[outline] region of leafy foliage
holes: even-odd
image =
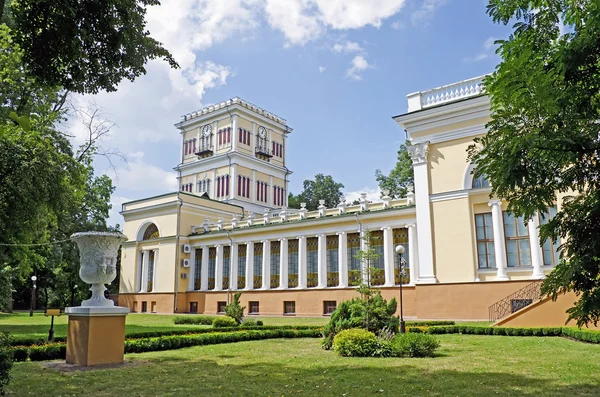
[[[393,198],[399,198],[406,197],[408,187],[414,184],[414,172],[411,159],[405,145],[403,143],[399,148],[397,156],[397,163],[387,176],[382,173],[380,169],[376,170],[376,178],[381,192],[387,191],[389,196]]]
[[[540,240],[561,240],[561,261],[543,283],[542,292],[555,298],[566,291],[573,291],[580,297],[574,307],[568,310],[569,318],[577,320],[578,325],[597,323],[600,318],[600,243],[597,237],[600,233],[600,164],[598,157],[600,145],[600,89],[600,2],[593,0],[546,0],[532,1],[510,0],[490,0],[488,12],[495,22],[506,24],[516,19],[513,32],[507,40],[500,40],[498,52],[502,59],[495,72],[484,81],[491,100],[492,121],[488,123],[488,134],[475,140],[475,144],[469,148],[469,159],[478,165],[477,172],[488,175],[493,194],[508,200],[510,211],[527,218],[556,204],[557,193],[568,195],[577,192],[576,196],[565,199],[557,216],[540,228]]]
[[[333,344],[333,350],[342,356],[357,357],[370,357],[376,355],[380,348],[380,343],[374,333],[361,329],[355,328],[351,329],[343,330],[334,337]]]
[[[234,294],[232,302],[225,306],[224,310],[227,316],[235,320],[237,325],[241,324],[243,319],[245,307],[240,306],[240,298],[242,294],[242,291],[239,291]]]
[[[175,69],[178,65],[168,51],[158,42],[151,37],[146,27],[146,7],[160,4],[158,0],[109,0],[98,2],[83,2],[75,0],[64,0],[60,2],[49,0],[20,0],[11,2],[11,13],[14,31],[13,37],[23,50],[23,59],[29,70],[44,86],[60,86],[67,90],[82,93],[96,93],[100,90],[115,91],[119,82],[124,79],[133,80],[146,72],[145,67],[146,62],[153,59],[164,59]]]
[[[174,318],[174,324],[189,324],[208,325],[212,325],[213,320],[217,317],[213,316],[200,316],[194,315],[192,316],[178,316]]]
[[[13,363],[13,352],[9,344],[9,337],[7,332],[1,332],[0,335],[0,396],[4,396],[5,392],[4,387],[9,384],[10,378],[10,371],[12,367]]]
[[[392,350],[395,357],[434,357],[436,351],[440,346],[439,341],[431,335],[419,333],[407,333],[403,334],[398,334],[392,342]]]
[[[319,204],[319,200],[325,200],[325,205],[328,209],[338,205],[343,195],[341,189],[345,187],[343,184],[335,182],[331,175],[326,176],[320,173],[315,175],[314,180],[305,180],[303,183],[303,190],[299,195],[295,196],[291,193],[288,197],[288,203],[290,208],[300,208],[300,203],[305,202],[307,210],[317,210]]]

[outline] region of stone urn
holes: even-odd
[[[79,274],[81,279],[85,282],[91,285],[90,291],[92,292],[91,298],[83,301],[81,307],[114,307],[114,301],[105,298],[104,293],[106,289],[105,284],[109,284],[115,279],[116,275],[117,253],[121,244],[127,240],[126,236],[117,232],[80,232],[74,234],[69,238],[78,244],[80,256],[80,267]]]

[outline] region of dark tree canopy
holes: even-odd
[[[387,191],[389,196],[393,198],[399,198],[406,197],[408,186],[413,185],[414,181],[414,172],[411,159],[405,145],[403,143],[399,148],[397,156],[397,162],[395,167],[390,172],[388,176],[384,175],[380,169],[376,170],[376,179],[382,192]]]
[[[291,208],[300,208],[300,203],[305,202],[307,210],[316,210],[319,205],[319,200],[325,200],[325,207],[330,208],[334,207],[341,202],[340,201],[343,194],[341,190],[344,186],[343,184],[335,182],[331,175],[315,174],[314,180],[305,180],[303,183],[303,190],[299,195],[295,196],[291,193],[288,197],[288,203]]]
[[[485,80],[485,87],[491,99],[492,120],[488,125],[488,135],[478,139],[469,151],[470,160],[478,164],[478,172],[487,175],[492,185],[493,194],[509,200],[509,211],[528,217],[557,203],[557,194],[565,196],[557,216],[540,229],[540,239],[561,240],[561,260],[543,284],[543,292],[556,297],[565,291],[573,291],[580,296],[576,306],[569,310],[569,315],[581,325],[590,322],[596,323],[600,317],[600,158],[600,4],[597,0],[490,0],[488,12],[495,22],[506,24],[516,19],[513,32],[507,40],[499,41],[498,53],[503,58],[494,73]]]
[[[18,0],[11,3],[10,12],[12,19],[13,37],[23,50],[23,60],[30,73],[39,79],[41,84],[49,86],[59,86],[69,91],[81,93],[96,93],[100,90],[115,91],[119,82],[124,79],[133,80],[146,72],[145,65],[148,60],[159,58],[165,60],[173,67],[179,67],[170,53],[158,42],[152,38],[146,28],[146,7],[161,4],[156,0],[114,0],[92,1],[68,0]]]

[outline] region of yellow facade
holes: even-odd
[[[372,281],[387,297],[396,296],[400,280],[395,245],[405,246],[405,310],[408,316],[420,318],[486,319],[489,306],[542,277],[554,267],[552,250],[540,247],[536,229],[542,217],[530,220],[514,219],[506,211],[507,203],[490,197],[491,190],[485,178],[474,180],[472,173],[476,166],[467,162],[467,149],[476,137],[486,134],[485,124],[490,120],[489,99],[480,92],[480,78],[454,85],[408,95],[409,112],[393,118],[411,137],[410,149],[415,175],[414,191],[399,199],[382,198],[379,202],[369,203],[363,197],[358,205],[341,204],[335,208],[320,208],[315,211],[286,208],[289,170],[284,166],[287,154],[286,137],[291,131],[284,119],[238,98],[185,115],[178,125],[184,143],[194,139],[216,139],[203,131],[232,131],[226,145],[216,143],[207,151],[182,155],[180,184],[185,191],[124,204],[125,233],[130,239],[123,245],[120,303],[138,312],[180,312],[217,313],[236,290],[244,290],[242,301],[265,315],[324,315],[339,302],[356,295],[352,283],[361,277],[352,269],[364,267],[354,257],[358,250],[366,248],[360,234],[370,231],[372,246],[382,257],[373,264],[382,270],[382,275]],[[159,230],[146,240],[150,232]]]

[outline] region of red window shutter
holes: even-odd
[[[187,141],[185,141],[184,144],[184,155],[187,155],[188,145]]]
[[[216,197],[220,197],[220,177],[218,177],[217,180],[217,186],[216,193]]]
[[[237,182],[238,186],[237,187],[237,195],[240,196],[241,194],[241,176],[238,175]]]
[[[250,196],[250,178],[246,178],[246,197],[249,198]]]
[[[226,177],[226,196],[228,197],[230,193],[230,177],[228,174]]]
[[[241,144],[242,140],[242,130],[240,127],[238,130],[238,140]]]
[[[196,153],[197,149],[196,151],[196,138],[194,138],[193,141],[193,152],[191,153]]]
[[[256,200],[259,200],[259,183],[257,180],[256,185]]]
[[[227,143],[230,143],[231,139],[230,140],[231,136],[231,129],[229,126],[227,129]]]

